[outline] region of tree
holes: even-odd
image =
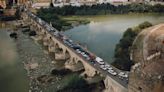
[[[88,84],[83,78],[78,76],[77,74],[74,74],[67,77],[67,78],[63,80],[64,82],[63,86],[64,84],[64,87],[62,89],[57,91],[58,92],[90,92]]]
[[[152,26],[152,24],[146,21],[147,22],[144,22],[138,25],[137,27],[133,28],[129,28],[123,33],[123,37],[122,37],[117,45],[116,44],[114,56],[115,58],[114,62],[112,62],[112,66],[113,65],[118,68],[122,70],[130,71],[131,66],[135,63],[134,62],[130,60],[130,47],[131,47],[134,40],[138,33],[142,31],[142,29]]]

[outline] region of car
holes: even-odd
[[[70,39],[65,39],[69,42],[72,43],[74,42]],[[62,36],[63,36],[63,34],[59,34]]]
[[[115,72],[111,72],[112,75],[116,76],[118,74]]]
[[[90,57],[86,57],[87,60],[90,60]]]
[[[77,54],[78,53],[80,53],[82,52],[78,49],[76,49]]]
[[[104,70],[108,70],[107,69],[104,65],[100,65],[100,68]]]
[[[56,30],[54,33],[54,36],[59,37],[58,34],[58,32]]]
[[[114,72],[114,70],[112,69],[107,71],[110,73]]]
[[[103,60],[104,59],[99,58],[101,57],[96,57],[95,61],[102,65],[105,64]]]
[[[93,60],[89,61],[94,64],[95,64],[95,61]]]
[[[121,77],[128,78],[128,74],[123,73],[125,72],[120,72],[118,75]]]
[[[105,67],[108,68],[111,66],[107,64],[106,65],[105,63]]]
[[[74,50],[79,49],[80,51],[81,47],[74,45],[73,44],[73,48]]]
[[[108,70],[112,70],[114,68],[110,67],[109,66]]]

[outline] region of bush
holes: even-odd
[[[80,75],[74,74],[69,76],[64,80],[64,84],[65,83],[63,88],[62,89],[57,91],[58,92],[90,92],[89,87],[89,86],[85,80],[81,77],[78,76]]]
[[[64,69],[58,70],[54,69],[50,72],[52,73],[50,74],[63,76],[72,72],[72,71],[68,69]]]
[[[17,33],[14,32],[10,34],[10,37],[13,38],[17,39]]]
[[[29,36],[35,36],[36,34],[36,32],[34,31],[30,31],[29,34]]]
[[[121,38],[119,42],[116,46],[115,49],[114,57],[115,59],[113,63],[112,61],[112,65],[113,65],[118,68],[122,70],[130,71],[131,66],[135,63],[134,62],[130,60],[130,47],[131,47],[133,42],[135,39],[135,38],[137,35],[138,34],[143,30],[141,29],[144,29],[148,27],[152,26],[152,24],[146,21],[147,22],[144,22],[138,25],[137,27],[133,28],[129,28],[123,33],[123,37]]]

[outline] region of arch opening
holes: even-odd
[[[71,57],[69,52],[68,51],[67,49],[65,53],[65,58],[66,60],[70,60],[70,56]],[[73,59],[74,61],[74,58]]]
[[[56,43],[55,48],[55,52],[58,53],[63,53],[63,49],[59,47],[59,45],[60,44]]]

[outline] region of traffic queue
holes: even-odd
[[[124,72],[119,72],[115,70],[112,66],[105,62],[104,61],[102,58],[96,56],[89,52],[81,46],[70,39],[66,36],[60,32],[56,30],[56,29],[51,26],[46,22],[41,19],[32,13],[27,11],[27,14],[31,17],[49,32],[53,33],[53,35],[61,41],[70,48],[72,49],[78,54],[85,59],[85,60],[94,65],[98,65],[101,70],[102,68],[102,70],[107,72],[111,75],[113,76],[117,76],[121,79],[128,79],[128,73]]]

